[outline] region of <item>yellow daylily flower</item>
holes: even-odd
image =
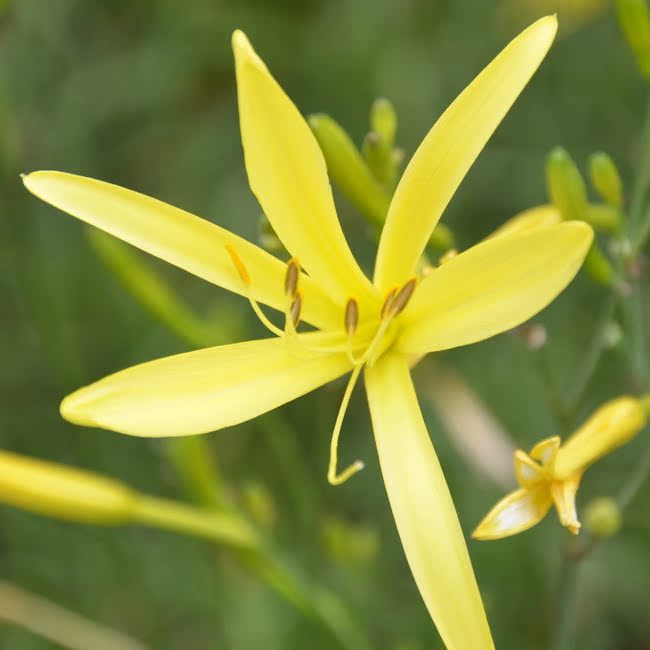
[[[293,258],[286,264],[224,229],[162,202],[107,183],[57,172],[36,172],[23,178],[28,190],[52,205],[222,287],[246,296],[260,319],[276,337],[196,351],[136,366],[105,378],[68,396],[61,405],[62,416],[73,422],[141,436],[173,436],[204,433],[243,422],[294,399],[346,373],[352,373],[334,426],[328,480],[338,485],[363,467],[359,461],[338,473],[337,446],[344,415],[356,382],[364,368],[369,405],[385,484],[406,555],[425,602],[448,649],[494,647],[457,515],[423,420],[410,377],[409,360],[427,353],[480,341],[520,324],[550,303],[574,277],[590,245],[593,231],[583,223],[568,222],[484,241],[418,279],[417,263],[441,214],[476,157],[545,56],[558,28],[554,16],[539,20],[510,43],[441,116],[413,156],[397,188],[380,241],[373,283],[360,270],[349,248],[336,215],[324,158],[308,125],[239,30],[233,34],[242,139],[249,183],[274,229]],[[260,305],[267,305],[284,313],[284,326],[272,323]],[[313,325],[318,331],[297,332],[300,320]]]
[[[474,538],[482,540],[498,539],[516,534],[534,526],[545,517],[550,508],[554,504],[561,522],[571,533],[578,534],[581,526],[576,513],[575,497],[583,474],[594,462],[630,440],[645,426],[647,419],[647,405],[641,400],[627,395],[605,403],[562,445],[559,436],[547,438],[533,447],[529,454],[517,449],[514,455],[515,476],[521,488],[503,498],[484,518],[473,533]]]

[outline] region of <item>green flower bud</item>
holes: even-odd
[[[559,210],[564,220],[580,220],[584,219],[588,204],[585,184],[581,174],[571,157],[563,148],[558,147],[551,152],[547,159],[546,171],[547,191],[552,202]]]
[[[370,120],[371,130],[380,135],[390,150],[394,145],[398,122],[396,113],[392,104],[388,99],[382,98],[378,98],[373,103],[370,113]]]
[[[589,502],[586,507],[584,513],[583,520],[587,529],[594,538],[607,538],[616,535],[620,530],[622,523],[622,514],[620,508],[615,499],[605,497],[595,499]]]
[[[385,187],[391,187],[394,183],[396,171],[392,150],[385,139],[379,132],[371,131],[366,136],[363,143],[362,150],[363,155],[370,169],[377,180]]]
[[[594,187],[603,199],[609,204],[617,208],[621,207],[623,202],[622,181],[617,168],[610,156],[603,152],[596,152],[590,156],[589,163],[589,171],[591,181]]]
[[[614,272],[609,260],[595,242],[586,256],[584,263],[584,268],[591,278],[600,284],[607,286],[611,285]]]
[[[602,204],[589,204],[584,216],[584,221],[594,227],[595,229],[609,233],[620,233],[623,221],[623,216],[621,211],[617,208],[610,205]]]
[[[650,19],[646,0],[617,0],[616,6],[620,27],[627,42],[636,55],[638,65],[642,73],[646,78],[650,78]]]
[[[377,224],[383,224],[388,210],[390,199],[374,176],[355,145],[341,126],[325,113],[309,116],[308,121],[324,155],[330,177],[352,204],[368,219]]]

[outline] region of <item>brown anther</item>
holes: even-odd
[[[293,257],[288,263],[285,278],[285,294],[291,297],[295,297],[297,293],[300,273],[300,267],[298,261]]]
[[[413,277],[405,283],[397,293],[391,302],[388,312],[389,317],[394,317],[403,311],[411,299],[417,283],[417,279]]]
[[[380,316],[382,320],[387,317],[390,308],[393,300],[397,291],[397,287],[393,287],[388,293],[381,309]]]
[[[247,287],[251,287],[251,279],[241,259],[237,253],[234,247],[230,244],[226,244],[225,247],[226,251],[228,252],[235,267],[242,281]]]
[[[294,328],[297,327],[300,321],[300,318],[302,306],[302,294],[300,291],[296,291],[296,293],[292,302],[290,310],[290,315]]]
[[[359,314],[358,303],[354,298],[350,298],[346,304],[344,316],[344,324],[346,333],[350,336],[354,334],[357,328],[359,319]]]

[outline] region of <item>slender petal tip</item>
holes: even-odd
[[[76,425],[94,427],[99,426],[97,422],[88,415],[88,407],[90,404],[86,390],[82,388],[65,397],[60,404],[60,414],[66,420]]]
[[[242,30],[238,29],[232,33],[232,46],[235,58],[236,64],[240,65],[246,62],[251,63],[257,67],[266,68],[266,67],[253,48],[246,34]]]

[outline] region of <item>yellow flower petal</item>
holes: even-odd
[[[257,300],[283,311],[285,307],[284,277],[286,265],[256,246],[217,225],[155,199],[112,184],[76,175],[51,171],[41,171],[24,176],[23,181],[28,190],[46,202],[141,249],[221,287],[241,294],[246,290],[225,248],[227,243],[234,247],[246,266],[252,280],[252,293]],[[317,326],[341,327],[341,311],[308,276],[303,274],[300,284],[304,299],[303,319]]]
[[[518,483],[521,487],[528,488],[542,480],[544,476],[542,468],[526,454],[520,450],[516,450],[514,456],[514,463],[515,475]]]
[[[525,488],[514,491],[498,502],[480,523],[472,534],[473,538],[481,540],[494,540],[517,534],[537,524],[546,515],[552,504],[552,500],[546,484],[529,489]]]
[[[0,500],[13,506],[41,514],[77,521],[108,524],[125,522],[130,518],[135,496],[131,490],[117,481],[83,470],[15,454],[5,451],[0,451]]]
[[[420,411],[405,358],[388,353],[366,372],[366,384],[375,437],[383,476],[393,513],[408,562],[424,601],[448,650],[486,650],[494,647],[463,535],[448,488]]]
[[[555,481],[550,484],[551,495],[557,511],[561,524],[569,530],[573,534],[577,535],[581,527],[577,517],[575,498],[582,476],[582,472],[576,472],[573,476],[561,481]]]
[[[462,253],[431,272],[416,290],[412,300],[403,315],[404,328],[398,340],[399,349],[405,353],[418,354],[451,348],[476,342],[517,326],[534,315],[550,303],[576,275],[593,239],[591,227],[579,222],[567,222],[559,225],[485,241]]]
[[[489,235],[490,238],[533,230],[541,227],[559,224],[563,220],[559,211],[554,205],[540,205],[521,212],[508,220],[499,228]]]
[[[632,439],[646,424],[646,412],[639,400],[629,396],[623,396],[607,402],[592,415],[560,448],[557,455],[554,474],[557,479],[564,479],[584,470],[601,457]]]
[[[336,213],[323,155],[308,125],[296,107],[270,74],[241,30],[233,33],[233,48],[235,53],[241,132],[249,183],[276,233],[289,252],[297,258],[310,275],[341,305],[352,295],[363,301],[374,292],[371,284],[357,265],[342,232]]]
[[[216,430],[248,420],[294,399],[343,374],[351,368],[346,354],[313,353],[278,338],[273,338],[205,349],[161,359],[129,368],[81,389],[67,397],[61,405],[61,414],[75,424],[109,429],[133,435],[156,437],[198,434]],[[299,335],[308,346],[333,342],[333,337],[318,333]]]
[[[556,34],[557,22],[553,15],[538,21],[513,40],[474,80],[452,104],[438,120],[415,153],[403,175],[392,201],[380,243],[375,273],[375,284],[382,290],[387,290],[394,284],[402,284],[413,274],[419,259],[436,224],[460,183],[488,140],[545,56]]]
[[[561,442],[560,436],[553,436],[539,442],[531,449],[530,454],[531,458],[540,462],[544,467],[549,469],[552,471]]]

